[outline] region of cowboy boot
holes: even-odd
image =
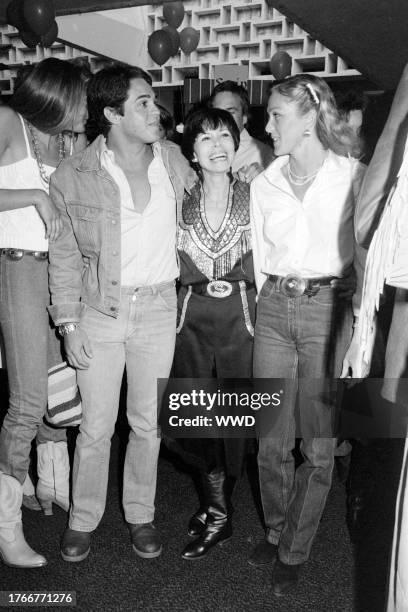
[[[207,521],[203,530],[197,539],[186,546],[182,553],[182,558],[188,560],[192,560],[204,557],[216,544],[224,542],[232,536],[231,511],[227,491],[227,479],[223,470],[204,474],[202,479],[204,495],[207,502]]]
[[[47,561],[43,556],[36,553],[27,543],[24,537],[21,518],[21,508],[23,493],[22,485],[13,477],[0,472],[0,556],[5,564],[11,567],[24,568],[34,568],[46,565]]]
[[[45,515],[53,515],[52,504],[54,503],[61,507],[64,511],[68,512],[69,508],[69,479],[70,469],[67,445],[65,441],[56,442],[48,441],[37,446],[37,469],[38,473],[37,496]]]

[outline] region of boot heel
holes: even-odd
[[[39,502],[45,516],[49,516],[53,515],[52,505],[52,501],[50,500],[46,500],[39,498]]]

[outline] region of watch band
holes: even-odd
[[[59,334],[63,337],[75,331],[76,331],[77,327],[78,327],[78,323],[70,322],[66,323],[63,323],[58,326],[58,330]]]

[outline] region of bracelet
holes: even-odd
[[[77,330],[78,324],[73,322],[69,322],[67,323],[63,323],[58,326],[58,330],[59,334],[63,337]]]

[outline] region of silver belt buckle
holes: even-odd
[[[289,274],[281,281],[280,288],[281,292],[288,297],[299,297],[304,294],[306,287],[306,281],[301,277],[293,274]]]
[[[39,251],[34,251],[36,252],[32,252],[32,257],[33,255],[34,259],[41,261],[45,260],[48,256],[47,252]]]
[[[212,297],[221,298],[228,297],[232,292],[232,285],[230,282],[223,280],[216,280],[214,281],[210,281],[207,286],[207,293]]]
[[[6,249],[6,255],[9,259],[14,260],[19,260],[23,258],[24,256],[24,251],[21,249]]]

